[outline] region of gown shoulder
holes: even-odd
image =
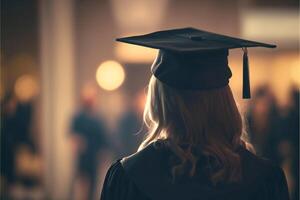
[[[286,178],[284,172],[281,167],[275,164],[269,160],[264,158],[259,157],[245,149],[241,150],[240,155],[242,164],[243,176],[243,181],[247,183],[247,185],[252,186],[256,185],[256,192],[253,193],[255,199],[270,200],[268,199],[281,200],[289,200],[289,193]]]
[[[248,200],[252,199],[263,200],[289,200],[289,195],[285,176],[283,170],[278,166],[274,165],[268,160],[262,159],[255,155],[244,149],[239,152],[241,158],[243,179],[238,184],[231,184],[220,187],[213,187],[206,183],[195,181],[187,182],[183,184],[179,183],[172,183],[169,175],[168,158],[171,152],[165,149],[157,148],[153,144],[135,154],[117,161],[110,168],[107,173],[104,184],[101,196],[101,200],[132,200],[136,199],[141,200],[189,200],[193,199],[228,200]]]
[[[136,199],[143,200],[149,200],[137,187],[135,183],[129,178],[120,162],[120,160],[119,160],[112,164],[107,173],[105,179],[102,190],[101,196],[100,200],[132,200]]]

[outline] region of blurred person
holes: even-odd
[[[150,80],[144,114],[144,120],[149,129],[149,133],[135,154],[117,161],[111,166],[107,173],[100,200],[130,200],[134,199],[145,200],[187,200],[191,199],[240,200],[248,199],[265,200],[289,200],[288,191],[285,176],[281,168],[270,161],[260,158],[248,150],[250,145],[245,138],[244,125],[229,85],[229,80],[232,74],[228,64],[228,50],[232,48],[260,46],[265,47],[274,47],[274,45],[253,42],[207,32],[191,28],[184,28],[157,32],[147,35],[119,38],[118,41],[159,49],[159,53],[152,66],[153,75]],[[250,98],[247,50],[244,49],[243,64],[244,72],[244,83],[243,98]]]
[[[280,158],[278,152],[277,147],[280,141],[281,134],[280,129],[280,120],[277,103],[276,102],[275,97],[269,87],[266,85],[257,89],[255,93],[252,101],[249,107],[247,118],[249,132],[249,136],[251,140],[251,142],[254,146],[258,155],[260,155],[270,159],[279,164],[280,162]]]
[[[297,196],[299,182],[296,177],[299,177],[299,164],[298,166],[299,158],[299,115],[298,111],[299,109],[299,98],[296,90],[291,91],[291,102],[289,108],[279,109],[274,96],[268,86],[264,86],[257,89],[252,104],[249,109],[248,118],[249,131],[251,140],[256,149],[258,154],[270,159],[282,166],[286,174],[288,184],[291,194],[292,199],[299,199],[292,196]]]
[[[280,131],[283,133],[279,144],[278,149],[282,162],[285,163],[291,175],[290,181],[287,182],[292,182],[288,185],[291,185],[291,194],[292,200],[299,200],[299,88],[292,86],[290,94],[290,102],[286,111],[282,117],[282,123],[281,121],[282,126]]]
[[[8,191],[11,184],[13,184],[15,176],[14,171],[14,136],[17,135],[17,128],[15,123],[16,121],[16,117],[17,101],[15,97],[11,94],[6,95],[1,103],[1,198],[8,198]]]
[[[121,143],[120,147],[121,149],[119,150],[120,154],[119,156],[123,157],[133,153],[136,151],[143,138],[143,134],[142,117],[142,113],[144,108],[145,100],[145,95],[143,90],[142,92],[138,92],[133,101],[130,101],[126,111],[122,114],[120,118],[118,123],[117,134],[119,136]]]
[[[91,200],[93,198],[99,163],[99,155],[100,151],[104,148],[107,143],[106,134],[106,129],[104,123],[101,118],[99,114],[96,112],[95,108],[97,97],[97,92],[96,88],[90,85],[86,85],[81,92],[81,106],[78,113],[77,112],[72,121],[71,129],[72,133],[71,138],[73,148],[73,152],[76,160],[76,170],[71,191],[70,199],[86,199]],[[80,197],[76,196],[77,192],[81,192]]]
[[[32,121],[32,102],[19,102],[17,98],[13,94],[9,94],[3,101],[2,106],[3,110],[1,110],[1,176],[4,176],[7,186],[6,191],[11,198],[16,199],[23,199],[27,198],[34,199],[37,193],[40,198],[41,196],[41,190],[39,187],[41,183],[41,161],[36,146],[32,137],[31,129]]]

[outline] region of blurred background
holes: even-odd
[[[252,100],[242,100],[242,49],[231,50],[229,61],[234,74],[230,83],[240,108],[247,122],[249,138],[259,154],[272,160],[282,166],[286,175],[291,196],[293,200],[299,199],[299,97],[300,75],[299,42],[299,0],[229,0],[225,1],[213,0],[187,0],[183,1],[167,0],[154,1],[150,0],[85,0],[1,0],[1,83],[0,87],[1,111],[1,199],[99,199],[103,178],[108,167],[114,160],[134,152],[146,131],[142,124],[142,113],[145,100],[145,91],[150,75],[150,66],[157,52],[153,50],[114,42],[116,37],[146,33],[162,29],[185,27],[192,27],[262,42],[277,44],[277,49],[249,49],[250,72]]]

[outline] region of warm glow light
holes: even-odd
[[[23,75],[17,79],[17,80],[14,87],[14,91],[16,96],[20,101],[25,102],[30,100],[38,94],[38,84],[36,80],[33,76],[26,74],[27,75]]]
[[[161,0],[157,1],[149,0],[131,0],[127,1],[111,0],[112,6],[112,13],[118,26],[123,34],[129,33],[133,31],[142,31],[149,32],[150,30],[154,30],[158,28],[166,12],[165,11],[167,8],[169,0]]]
[[[291,69],[290,74],[292,82],[298,86],[299,88],[300,86],[300,60],[298,59],[294,61],[291,65]]]
[[[272,42],[276,41],[276,44],[282,48],[282,45],[296,45],[299,37],[299,15],[297,10],[285,9],[250,9],[242,12],[241,19],[241,28],[242,36],[254,40],[261,40],[267,42]],[[278,28],[278,24],[280,24],[280,28]]]
[[[142,63],[153,62],[157,54],[157,50],[149,48],[139,46],[135,45],[131,45],[122,43],[117,43],[115,50],[115,53],[118,59],[124,61],[122,62],[131,63]]]
[[[98,68],[96,74],[96,79],[100,87],[106,90],[111,91],[116,89],[120,87],[124,81],[125,77],[125,73],[123,67],[119,63],[115,61],[110,60],[102,63]]]

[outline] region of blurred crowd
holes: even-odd
[[[267,86],[264,86],[257,89],[254,95],[254,97],[248,109],[247,115],[248,131],[250,141],[254,146],[257,154],[271,160],[275,163],[280,165],[283,169],[287,178],[291,199],[295,200],[299,200],[299,89],[295,87],[291,89],[288,104],[282,107],[278,106],[276,99],[271,89]]]
[[[137,94],[128,104],[125,110],[119,118],[115,130],[110,130],[107,126],[103,116],[98,112],[96,101],[98,93],[96,88],[86,88],[81,91],[80,105],[71,120],[69,133],[74,161],[74,167],[75,171],[70,189],[70,199],[93,199],[99,191],[96,191],[99,165],[104,161],[102,152],[109,152],[113,160],[134,153],[142,139],[145,132],[142,125],[142,108],[139,102],[142,94]],[[33,101],[21,102],[11,92],[1,100],[1,199],[47,199],[43,185],[43,158],[38,146],[37,134],[33,130],[34,123],[33,118]],[[282,166],[287,178],[292,200],[299,200],[299,88],[291,88],[289,102],[284,108],[279,106],[271,89],[267,86],[262,86],[256,90],[246,112],[247,128],[250,140],[255,148],[258,155],[269,159]]]
[[[43,191],[40,189],[42,181],[42,168],[41,155],[36,142],[38,138],[34,137],[32,120],[33,116],[33,102],[22,102],[11,92],[5,96],[1,102],[1,195],[1,199],[19,199],[19,197],[24,197],[30,199],[40,199]]]
[[[141,132],[142,124],[142,109],[140,105],[141,93],[137,94],[136,98],[129,103],[126,109],[122,114],[117,121],[117,126],[115,130],[109,130],[105,121],[97,108],[98,88],[93,87],[84,87],[81,92],[79,106],[71,119],[70,128],[68,135],[71,145],[72,158],[74,156],[74,173],[72,177],[69,194],[69,199],[94,199],[100,191],[95,191],[98,183],[99,166],[106,160],[101,157],[103,152],[109,154],[111,160],[117,159],[133,153],[137,150],[139,144],[143,137]],[[40,142],[33,128],[35,124],[33,119],[34,109],[34,101],[20,101],[15,94],[12,91],[1,100],[1,188],[0,199],[48,199],[44,186],[43,177],[43,173],[44,167],[42,150],[39,148]]]

